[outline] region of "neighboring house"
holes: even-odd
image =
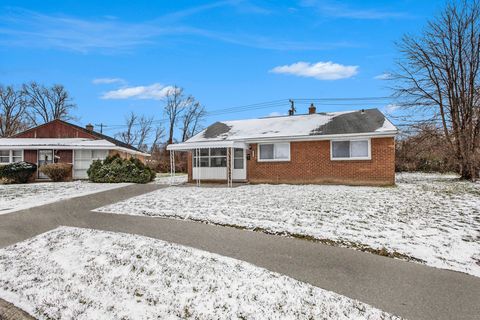
[[[357,185],[391,185],[395,183],[395,145],[394,138],[397,133],[397,128],[377,109],[371,109],[355,111],[326,113],[317,113],[313,104],[309,109],[309,114],[233,121],[216,122],[184,143],[168,145],[167,149],[173,151],[188,151],[188,173],[189,181],[200,180],[233,182],[238,181],[256,183],[333,183]]]
[[[149,155],[129,145],[110,137],[94,131],[93,125],[88,125],[84,128],[58,119],[27,130],[9,138],[0,138],[0,165],[13,162],[24,161],[37,164],[39,167],[45,164],[54,163],[69,163],[73,164],[72,179],[88,179],[87,170],[93,161],[98,159],[103,160],[108,155],[118,154],[123,157],[137,157],[143,161]],[[45,179],[48,178],[40,172],[37,172],[36,179]]]

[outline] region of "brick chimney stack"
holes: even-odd
[[[93,133],[94,127],[93,125],[89,123],[90,124],[87,124],[85,128],[87,129],[85,130],[92,131]]]
[[[316,108],[312,102],[308,110],[309,112],[309,114],[315,114],[316,112]]]

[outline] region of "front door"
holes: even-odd
[[[42,165],[50,164],[53,163],[53,150],[39,150],[38,153],[38,168],[39,170]],[[49,178],[38,170],[38,178],[41,179],[47,179]]]
[[[233,165],[232,176],[233,180],[246,180],[246,161],[245,150],[240,148],[234,148],[233,157]]]

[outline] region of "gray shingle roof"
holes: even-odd
[[[397,128],[377,109],[360,110],[343,112],[321,113],[303,115],[285,116],[243,120],[216,122],[198,134],[187,141],[186,143],[208,141],[228,140],[239,141],[255,139],[267,139],[271,138],[331,135],[360,134],[372,133],[389,133],[396,134]]]

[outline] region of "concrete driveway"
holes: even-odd
[[[461,273],[383,257],[348,249],[328,246],[304,240],[269,235],[261,233],[188,221],[90,212],[92,209],[151,191],[162,187],[155,185],[133,185],[127,187],[68,200],[0,216],[0,248],[37,235],[62,225],[97,229],[138,234],[193,247],[246,261],[265,268],[372,305],[385,311],[410,319],[480,319],[480,278]]]

